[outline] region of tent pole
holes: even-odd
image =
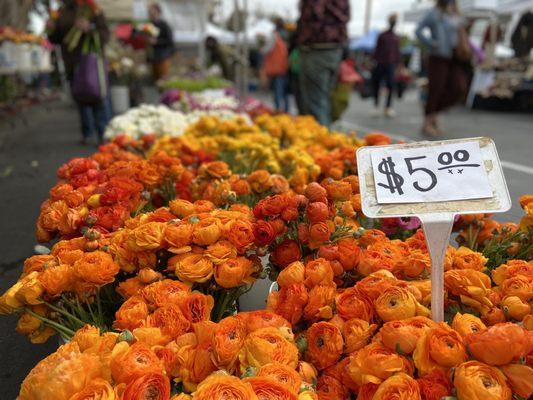
[[[249,80],[249,73],[248,62],[249,58],[248,37],[247,21],[248,19],[248,0],[243,0],[243,4],[244,24],[243,52],[242,56],[243,66],[242,68],[243,72],[243,101],[245,101],[248,96]]]

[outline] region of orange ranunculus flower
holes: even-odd
[[[525,316],[522,322],[524,328],[529,331],[533,331],[533,314],[528,314],[530,315]]]
[[[287,266],[287,267],[280,272],[277,278],[277,282],[280,287],[285,287],[292,284],[296,284],[303,283],[305,278],[305,267],[303,263],[299,261],[295,261]]]
[[[164,370],[164,365],[150,348],[145,344],[141,342],[137,342],[130,346],[125,342],[121,342],[114,347],[111,357],[111,364],[110,364],[112,376],[116,383],[128,383],[144,375],[151,373],[162,373]]]
[[[221,264],[225,262],[229,259],[237,257],[237,250],[229,241],[225,240],[220,240],[215,243],[207,247],[205,251],[205,255],[216,265]]]
[[[214,275],[214,265],[210,259],[202,254],[186,253],[188,254],[178,255],[173,257],[168,260],[168,267],[173,270],[178,278],[183,282],[200,283],[208,281]]]
[[[209,321],[214,304],[214,300],[212,296],[197,292],[193,292],[181,298],[179,305],[181,311],[184,317],[192,324],[204,321]]]
[[[415,278],[419,276],[425,272],[428,273],[431,271],[431,261],[428,252],[417,249],[412,249],[406,258],[399,261],[398,265],[394,268],[395,272],[398,272],[399,276],[404,276],[408,278]]]
[[[150,398],[161,400],[170,400],[170,382],[168,377],[161,373],[149,373],[139,377],[127,384],[122,399],[125,400],[142,400]]]
[[[374,342],[361,349],[352,356],[347,368],[348,374],[353,381],[360,386],[369,383],[379,384],[394,374],[401,372],[412,374],[412,366],[408,360],[395,352],[383,346],[379,342]]]
[[[309,295],[304,284],[300,283],[301,284],[294,284],[281,288],[281,290],[270,294],[267,301],[267,309],[276,313],[286,319],[292,324],[296,324],[302,317],[304,308],[306,306],[309,299]]]
[[[56,258],[52,255],[36,255],[28,258],[24,261],[23,270],[23,274],[26,275],[34,271],[41,272],[45,271],[46,269],[51,267],[57,265]]]
[[[175,395],[170,398],[170,400],[192,400],[192,396],[185,393],[181,393],[176,395]]]
[[[366,383],[360,387],[359,391],[357,395],[357,400],[372,400],[374,395],[377,390],[379,386],[378,384],[370,383]]]
[[[163,334],[160,328],[154,327],[141,327],[133,330],[132,333],[137,342],[141,342],[146,344],[151,348],[154,346],[162,346],[167,344],[172,341],[171,337]]]
[[[224,228],[224,234],[227,239],[236,247],[238,252],[242,255],[254,242],[255,237],[254,235],[253,226],[251,222],[247,220],[241,219],[236,219],[227,224]]]
[[[526,315],[530,314],[531,310],[531,306],[527,303],[523,301],[520,297],[516,296],[508,296],[503,299],[500,304],[506,316],[511,318],[517,321],[522,321]]]
[[[280,363],[296,369],[298,362],[298,350],[292,339],[292,332],[284,332],[284,328],[277,328],[270,327],[263,328],[249,334],[245,340],[244,345],[239,354],[239,358],[241,366],[242,373],[249,367],[253,367],[257,368],[270,363]]]
[[[177,280],[165,279],[164,280],[152,283],[141,290],[140,294],[150,306],[154,308],[161,307],[168,304],[180,304],[182,298],[190,292],[190,287],[184,283]]]
[[[355,318],[347,321],[344,325],[342,331],[344,338],[346,346],[346,353],[352,353],[366,346],[369,342],[377,328],[377,324],[370,324],[366,321],[359,319]]]
[[[118,399],[113,388],[107,380],[101,379],[96,379],[88,384],[83,390],[79,392],[72,396],[69,400],[91,400],[95,399],[104,400],[114,400]]]
[[[234,376],[224,375],[215,373],[199,384],[194,395],[194,400],[259,400],[257,396],[254,392],[250,384],[242,381],[238,378]]]
[[[317,248],[322,244],[327,241],[329,241],[330,237],[334,230],[334,223],[331,221],[325,221],[316,223],[310,225],[309,230],[309,237],[310,243],[316,243],[317,245],[313,247]]]
[[[474,358],[487,364],[496,366],[505,365],[526,355],[531,351],[532,345],[527,331],[523,328],[513,323],[501,323],[492,326],[485,330],[468,335],[465,340],[470,352]]]
[[[252,283],[255,279],[251,277],[254,271],[254,264],[250,259],[243,257],[235,257],[237,258],[230,259],[220,264],[216,265],[214,274],[215,280],[221,287],[229,289],[246,284]]]
[[[288,192],[290,188],[289,183],[286,178],[282,175],[276,174],[272,174],[269,179],[269,183],[271,187],[271,191],[275,194],[280,194]]]
[[[301,250],[297,241],[287,239],[277,245],[271,254],[270,259],[276,266],[283,268],[287,266],[293,262],[300,260],[301,256]]]
[[[461,364],[455,369],[453,383],[457,393],[458,400],[511,400],[512,396],[512,392],[507,383],[504,374],[498,369],[476,361],[470,361]]]
[[[257,310],[255,311],[245,312],[241,312],[236,316],[244,322],[246,328],[246,332],[250,333],[262,328],[270,327],[281,328],[292,328],[289,322],[278,314],[265,310]]]
[[[45,292],[49,296],[54,297],[64,292],[72,290],[73,283],[75,279],[73,268],[69,265],[65,264],[61,264],[56,266],[54,265],[49,267],[39,274],[38,278]]]
[[[399,320],[419,316],[429,316],[429,310],[417,302],[417,301],[413,294],[407,289],[400,287],[390,287],[383,292],[374,302],[375,308],[377,313],[382,320],[386,322],[395,320]]]
[[[509,260],[506,264],[502,264],[497,268],[492,271],[492,279],[497,285],[501,285],[506,279],[513,277],[517,275],[532,276],[533,274],[533,262],[529,261],[521,260]]]
[[[166,226],[163,232],[164,238],[163,246],[172,253],[180,254],[180,253],[184,252],[184,248],[188,249],[192,239],[193,229],[193,225],[188,223],[177,223],[173,224],[170,224]]]
[[[504,297],[511,296],[516,296],[520,298],[523,302],[529,302],[533,300],[533,275],[528,276],[520,275],[516,275],[516,276],[509,278],[502,282],[501,287],[501,292]]]
[[[487,326],[491,326],[499,323],[503,323],[507,321],[505,314],[501,308],[497,307],[494,307],[489,309],[482,313],[482,317],[481,317],[483,324],[484,322]]]
[[[317,285],[332,285],[333,281],[333,271],[330,262],[323,258],[320,258],[307,262],[305,266],[305,284],[309,289]]]
[[[215,363],[218,367],[227,369],[231,371],[241,349],[244,345],[244,341],[246,337],[246,329],[245,325],[241,319],[237,317],[230,316],[225,318],[218,323],[215,329],[212,341]]]
[[[508,382],[514,392],[520,396],[525,399],[529,399],[533,394],[533,368],[527,365],[519,364],[510,364],[505,366],[501,366],[500,369],[508,379]]]
[[[390,377],[381,383],[374,395],[372,400],[422,400],[419,387],[417,381],[410,376],[404,373],[399,373]]]
[[[339,261],[342,265],[344,270],[347,271],[353,270],[359,263],[361,255],[361,249],[358,245],[356,240],[351,238],[339,240],[337,244],[338,248]]]
[[[454,270],[446,271],[444,276],[446,290],[453,295],[460,297],[462,303],[474,308],[479,311],[484,312],[491,308],[492,304],[487,297],[491,287],[490,277],[479,271],[468,269],[462,270]]]
[[[272,364],[267,364],[261,367],[257,373],[256,377],[268,377],[283,385],[288,388],[294,393],[299,393],[302,382],[302,377],[292,368],[282,364],[270,363]]]
[[[487,259],[480,253],[473,251],[467,247],[461,246],[454,253],[452,268],[455,269],[473,269],[479,271],[484,271]]]
[[[244,379],[244,382],[249,383],[257,396],[258,400],[297,400],[298,398],[297,394],[285,385],[270,377],[266,376],[257,376]]]
[[[112,257],[110,254],[100,251],[96,251],[88,253],[84,253],[83,257],[75,262],[73,266],[74,272],[76,276],[86,282],[100,286],[112,282],[120,269],[117,263],[114,262]]]
[[[342,291],[341,293],[337,295],[336,302],[336,311],[339,316],[345,320],[356,318],[370,322],[374,316],[374,308],[370,300],[355,287],[351,287]]]
[[[441,370],[446,371],[455,366],[467,360],[468,356],[463,340],[459,334],[444,323],[440,323],[435,327],[428,330],[421,337],[417,344],[413,354],[413,359],[416,367],[420,375],[423,376],[428,374],[435,370]]]
[[[460,334],[463,339],[471,333],[481,332],[487,329],[486,325],[477,317],[471,314],[467,313],[464,314],[458,313],[454,316],[451,327]]]
[[[319,322],[314,324],[307,330],[306,335],[307,340],[306,359],[314,365],[320,370],[324,369],[336,363],[343,351],[344,341],[341,332],[338,327],[327,322]]]
[[[303,381],[304,382],[308,384],[314,384],[316,381],[318,373],[315,367],[311,364],[304,361],[300,361],[297,366],[296,370],[301,377]]]
[[[194,345],[185,346],[179,349],[177,357],[179,368],[179,375],[187,391],[194,391],[196,385],[208,377],[212,373],[218,369],[214,364],[212,358],[212,351],[211,344],[207,342]]]
[[[319,285],[313,287],[309,292],[309,297],[308,302],[304,309],[304,320],[330,319],[333,315],[333,311],[336,294],[336,289],[334,285]]]
[[[231,175],[231,171],[229,168],[228,164],[222,161],[214,161],[205,163],[200,166],[198,170],[198,176],[217,178],[215,179],[227,178]]]
[[[68,400],[77,393],[81,391],[92,382],[97,380],[106,378],[100,355],[92,353],[81,353],[77,343],[73,342],[62,346],[58,350],[39,362],[30,372],[24,380],[21,386],[18,399],[22,400],[43,399]]]
[[[149,314],[149,312],[147,304],[141,296],[132,296],[123,303],[115,315],[114,328],[121,330],[125,330],[127,329],[131,331],[144,325]]]
[[[145,284],[149,284],[162,279],[162,274],[150,268],[143,268],[141,269],[140,269],[137,275],[141,283]]]
[[[332,376],[328,375],[323,375],[318,378],[317,384],[317,392],[319,400],[341,400],[349,398],[349,392],[348,388],[343,385],[338,379]]]
[[[395,262],[392,256],[388,254],[381,251],[375,250],[371,247],[362,251],[359,263],[357,267],[357,271],[363,275],[367,276],[374,272],[384,269],[390,271],[394,270]]]
[[[270,188],[270,173],[266,170],[256,170],[247,176],[247,180],[254,192],[258,193],[262,193],[266,191]]]
[[[164,231],[167,225],[166,223],[160,222],[146,222],[130,231],[127,240],[127,245],[129,249],[133,251],[154,250],[159,249],[162,245],[164,237]]]
[[[426,317],[413,317],[407,319],[387,322],[382,327],[379,332],[383,344],[390,349],[396,351],[401,351],[402,354],[411,354],[415,349],[417,343],[425,332],[431,328],[437,326],[434,322]]]
[[[196,244],[202,246],[207,246],[212,244],[219,240],[222,234],[222,227],[219,220],[216,218],[208,217],[198,220],[198,217],[193,224],[193,230],[192,241]],[[189,219],[190,223],[192,220],[192,216]]]
[[[336,201],[345,201],[349,199],[352,194],[352,187],[350,183],[346,181],[334,181],[326,180],[325,184],[329,197]]]
[[[180,199],[176,199],[169,202],[169,206],[171,213],[180,218],[186,217],[192,214],[196,211],[194,204],[186,200]]]
[[[154,311],[155,312],[148,317],[148,326],[160,328],[163,334],[171,337],[176,338],[189,331],[191,324],[184,316],[179,305],[173,304],[167,304],[167,305],[160,307]]]
[[[440,399],[452,395],[452,391],[453,387],[450,379],[447,374],[439,370],[436,370],[431,373],[427,375],[422,378],[416,379],[419,386],[422,397],[422,399],[427,400],[442,400]]]
[[[358,282],[355,286],[357,291],[365,296],[373,303],[387,288],[398,285],[398,281],[392,274],[392,273],[386,270],[380,270],[364,278]],[[414,280],[409,283],[415,282]]]
[[[242,196],[250,193],[251,188],[248,182],[244,179],[232,179],[234,180],[230,180],[231,186],[231,190],[238,196]],[[234,176],[238,178],[238,176],[234,175]]]

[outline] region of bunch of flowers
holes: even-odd
[[[141,33],[152,37],[158,37],[160,32],[159,28],[157,28],[154,24],[144,22],[146,23],[139,24],[137,25],[136,30]]]

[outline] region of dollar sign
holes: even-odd
[[[404,184],[404,180],[402,176],[394,171],[395,164],[390,157],[383,159],[381,163],[377,166],[380,173],[386,175],[388,184],[378,183],[378,185],[388,189],[394,194],[397,190],[399,195],[403,195],[402,185]]]

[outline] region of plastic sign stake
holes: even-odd
[[[456,214],[468,214],[506,212],[511,208],[511,201],[494,142],[489,138],[471,138],[465,139],[429,142],[421,142],[397,145],[366,147],[358,148],[357,157],[363,214],[371,218],[400,217],[417,217],[421,220],[431,260],[431,278],[432,288],[431,307],[433,320],[441,322],[444,318],[444,259]]]

